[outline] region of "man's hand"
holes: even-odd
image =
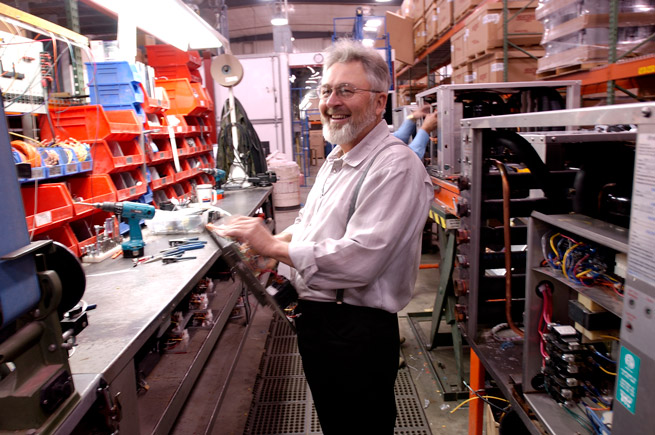
[[[209,224],[207,228],[214,231],[219,235],[223,237],[230,237],[235,238],[238,242],[247,244],[256,252],[261,255],[273,258],[288,265],[293,266],[289,256],[288,247],[288,242],[285,241],[286,237],[277,237],[273,236],[261,218],[240,216],[232,219],[228,223],[217,226]]]
[[[421,129],[425,130],[428,134],[430,133],[437,128],[438,124],[438,116],[437,112],[433,112],[433,113],[428,114],[423,121],[422,126],[421,124]]]
[[[415,110],[411,113],[411,119],[420,119],[425,117],[429,114],[430,110],[430,106],[429,105],[425,105]]]

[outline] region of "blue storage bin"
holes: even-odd
[[[144,102],[144,94],[138,82],[132,82],[134,83],[97,85],[91,85],[89,93],[90,95],[91,104],[96,105],[94,104],[125,105]]]
[[[138,82],[143,81],[135,65],[125,61],[115,61],[111,62],[86,63],[87,72],[89,81],[89,85],[103,85],[107,84],[111,85]]]
[[[139,119],[141,123],[144,123],[146,119],[146,115],[141,103],[134,103],[130,104],[101,104],[105,111],[128,110],[134,110],[138,119]]]

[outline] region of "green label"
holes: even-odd
[[[616,397],[619,402],[624,406],[633,414],[635,414],[635,409],[639,377],[640,363],[640,358],[625,347],[622,346],[621,348]]]

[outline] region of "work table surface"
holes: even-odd
[[[73,374],[101,375],[109,384],[133,358],[136,353],[155,332],[163,333],[169,324],[171,312],[184,297],[206,273],[221,253],[209,234],[205,232],[187,235],[207,242],[204,248],[186,252],[184,256],[194,256],[198,258],[164,265],[161,261],[133,266],[133,260],[124,258],[107,259],[99,263],[85,265],[86,287],[83,299],[87,304],[96,304],[97,308],[88,312],[89,325],[77,336],[77,346],[69,361]],[[215,205],[233,215],[253,215],[271,193],[271,187],[226,192],[226,196]],[[184,237],[184,235],[165,235],[149,236],[144,232],[145,256],[154,255],[167,248],[169,239]]]

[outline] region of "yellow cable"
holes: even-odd
[[[606,338],[611,340],[620,341],[620,338],[614,336],[608,335],[598,335],[602,338]]]
[[[592,271],[590,270],[592,269],[588,269],[575,275],[576,278],[578,278],[587,274]]]
[[[34,139],[14,132],[9,132],[9,134],[26,139],[31,141],[39,145],[41,145],[42,144],[38,141]]]
[[[560,233],[557,233],[552,236],[551,235],[550,242],[551,248],[556,255],[556,257],[559,261],[559,255],[554,245],[554,240],[558,235],[559,237]]]
[[[561,265],[562,270],[565,277],[569,279],[566,269],[566,260],[571,251],[577,247],[581,245],[581,243],[576,243],[576,244],[570,247],[565,253],[562,260]]]
[[[616,376],[616,373],[611,372],[607,370],[604,368],[599,364],[599,368],[604,372],[607,374],[614,376]]]
[[[479,398],[489,399],[493,399],[500,400],[507,403],[511,403],[507,400],[499,397],[493,396],[488,396],[484,395],[486,396],[474,396],[467,399],[461,403],[452,410],[450,412],[451,414],[458,410],[461,407],[467,403],[475,399],[481,399]]]

